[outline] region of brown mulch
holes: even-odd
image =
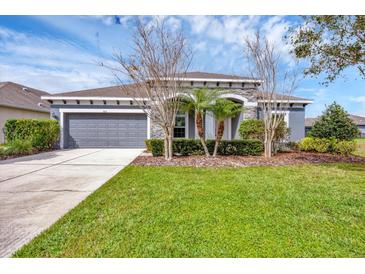
[[[298,152],[286,152],[284,153],[280,153],[269,159],[267,159],[262,156],[217,156],[216,158],[212,157],[198,156],[176,156],[171,161],[167,161],[162,157],[155,157],[142,155],[136,158],[131,164],[137,166],[181,166],[204,167],[236,167],[259,166],[282,166],[286,165],[309,164],[331,163],[335,163],[339,162],[344,163],[365,163],[365,158],[356,156],[344,156],[329,154]]]

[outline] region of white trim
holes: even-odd
[[[59,109],[60,115],[60,149],[64,149],[64,119],[64,113],[138,113],[145,114],[147,117],[147,139],[150,139],[151,132],[150,123],[150,119],[148,115],[141,109],[89,109],[65,108],[61,108]]]
[[[64,113],[60,111],[60,148],[63,149],[64,149]]]
[[[176,78],[176,80],[180,81],[184,81],[203,82],[224,82],[241,83],[260,83],[264,82],[262,80],[248,79],[229,79],[211,78]],[[167,80],[165,79],[169,80],[171,78],[163,78],[163,79]]]
[[[286,125],[289,129],[289,115],[290,111],[274,111],[273,114],[284,114],[284,120],[286,123]]]
[[[230,99],[235,99],[240,101],[243,102],[243,106],[253,107],[257,107],[257,102],[249,102],[247,98],[241,95],[232,93],[228,93],[223,95],[219,97],[221,98]]]
[[[290,100],[272,100],[272,102],[283,103],[298,103],[309,104],[314,102],[311,100],[292,100],[288,99]],[[259,103],[268,102],[268,100],[258,100],[257,102]]]
[[[187,110],[185,113],[185,138],[189,138],[189,113]]]
[[[98,100],[102,101],[104,100],[109,101],[113,100],[126,101],[149,101],[149,99],[147,98],[143,98],[123,97],[115,97],[93,96],[86,97],[80,96],[41,96],[41,99],[44,100],[81,100]]]
[[[151,120],[149,116],[147,114],[147,139],[150,139],[151,137]]]
[[[128,108],[124,109],[104,109],[106,108],[100,109],[93,109],[89,108],[85,109],[71,108],[61,108],[59,109],[60,113],[146,113],[141,109],[132,109]]]

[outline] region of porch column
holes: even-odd
[[[237,121],[235,121],[235,125],[234,129],[235,131],[233,135],[233,139],[240,139],[239,131],[239,127],[244,118],[244,115],[242,111],[237,118]]]
[[[213,113],[211,111],[207,111],[205,117],[205,138],[208,139],[214,139],[215,137],[215,121]]]

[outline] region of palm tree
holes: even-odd
[[[217,153],[217,150],[222,138],[224,131],[224,120],[235,116],[241,112],[242,112],[242,106],[229,100],[225,99],[217,99],[214,105],[212,105],[211,109],[215,117],[215,118],[217,125],[215,140],[215,144],[214,148],[213,157],[215,157]]]
[[[198,133],[199,138],[203,147],[206,156],[210,156],[205,140],[204,127],[203,123],[203,119],[205,111],[210,109],[214,103],[219,97],[219,96],[223,94],[223,91],[215,89],[199,88],[188,91],[183,93],[181,98],[183,103],[181,108],[186,111],[193,110],[195,111],[195,115],[196,125]]]

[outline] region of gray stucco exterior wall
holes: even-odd
[[[289,140],[292,141],[298,141],[303,138],[305,137],[305,111],[304,107],[299,109],[290,109],[289,112],[289,125],[288,125],[291,131],[290,137]]]
[[[288,127],[290,128],[291,133],[289,137],[289,141],[298,141],[303,138],[305,137],[305,109],[304,107],[302,108],[289,108],[288,119],[289,123]],[[262,111],[259,111],[258,114],[259,119],[263,118],[262,117]]]

